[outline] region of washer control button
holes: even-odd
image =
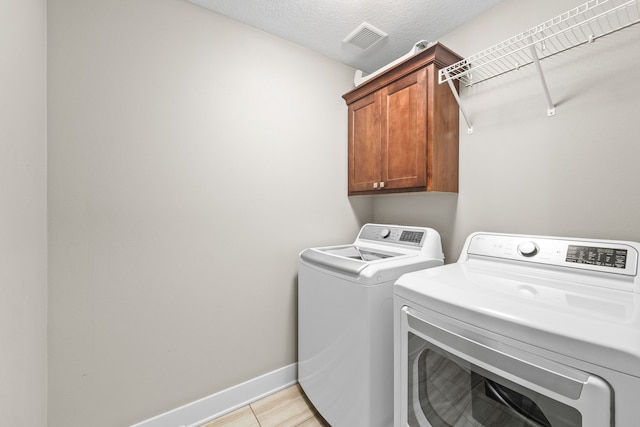
[[[381,237],[386,239],[390,234],[390,230],[386,228],[385,228],[381,230],[380,235]]]
[[[534,242],[530,241],[525,241],[527,242],[520,243],[518,246],[518,252],[522,255],[526,257],[531,257],[537,254],[539,249],[537,245]]]

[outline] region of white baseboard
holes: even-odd
[[[130,427],[196,427],[227,413],[247,405],[266,396],[297,383],[297,364],[294,363],[214,394],[136,424]]]

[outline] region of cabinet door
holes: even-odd
[[[381,158],[380,149],[380,93],[376,92],[363,98],[349,106],[349,155],[349,193],[375,190],[380,182],[380,162]]]
[[[382,109],[381,120],[382,133],[381,138],[381,180],[384,184],[384,189],[391,189],[421,187],[426,187],[427,173],[427,78],[426,69],[423,68],[387,86],[381,90]]]

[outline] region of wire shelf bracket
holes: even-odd
[[[552,100],[540,62],[543,59],[581,45],[594,42],[598,38],[620,30],[640,22],[640,0],[591,0],[581,5],[515,36],[440,70],[439,75],[439,83],[448,83],[459,106],[467,125],[469,134],[473,134],[473,125],[465,109],[453,82],[457,80],[467,87],[521,68],[533,63],[539,77],[547,102],[547,116],[555,116],[555,106]]]

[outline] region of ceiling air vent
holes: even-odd
[[[356,46],[364,50],[372,46],[382,39],[388,36],[387,34],[370,24],[363,22],[351,33],[343,40],[344,43],[348,43]]]

